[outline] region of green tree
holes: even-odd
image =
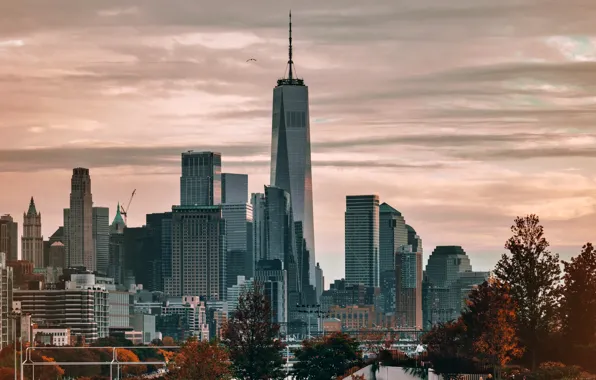
[[[297,362],[293,367],[293,374],[297,380],[329,380],[345,374],[346,372],[354,367],[361,367],[363,363],[362,354],[359,349],[359,342],[346,334],[337,332],[326,336],[302,341],[302,347],[298,349],[294,352]]]
[[[236,378],[246,380],[271,379],[284,379],[282,350],[284,346],[279,337],[279,325],[271,323],[271,311],[268,299],[263,293],[261,284],[255,283],[252,289],[243,293],[239,298],[238,307],[224,328],[223,337],[223,342],[229,349],[234,374]]]
[[[494,272],[497,278],[511,287],[511,295],[517,306],[517,327],[518,335],[527,351],[531,356],[531,367],[535,370],[538,359],[538,351],[543,340],[553,330],[557,308],[558,296],[557,285],[560,278],[559,257],[548,250],[549,244],[545,238],[543,226],[539,224],[539,218],[535,214],[516,218],[514,224],[511,228],[513,235],[505,244],[505,248],[509,250],[509,254],[504,254],[497,264]]]
[[[231,372],[229,356],[227,351],[216,342],[211,342],[199,341],[195,338],[190,338],[182,347],[180,351],[175,358],[175,365],[171,366],[167,378],[173,380],[222,380],[231,379]]]
[[[596,321],[596,252],[590,242],[583,246],[581,253],[578,256],[573,258],[568,262],[563,262],[564,266],[564,272],[561,303],[560,309],[561,315],[562,331],[565,337],[566,341],[572,345],[588,345],[594,343],[596,336],[596,325],[585,321]]]
[[[515,328],[517,322],[516,315],[516,305],[510,294],[510,287],[497,279],[491,278],[472,290],[469,295],[467,308],[462,313],[462,321],[466,328],[466,333],[474,355],[493,368],[502,367],[514,358],[518,358],[522,355],[523,351],[520,347]]]

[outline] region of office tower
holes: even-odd
[[[14,221],[10,214],[0,216],[0,252],[6,253],[7,260],[18,260],[18,223]]]
[[[189,151],[182,153],[182,174],[180,180],[180,192],[181,190],[180,202],[181,206],[206,206],[217,205],[221,203],[221,154],[212,152],[199,152]]]
[[[262,287],[262,290],[265,296],[269,301],[271,310],[271,322],[280,324],[283,330],[288,321],[287,277],[287,273],[281,260],[278,259],[274,260],[262,260],[257,263],[257,267],[255,271],[255,283]]]
[[[225,224],[222,215],[221,205],[215,206],[173,206],[172,211],[172,257],[171,276],[165,279],[165,293],[171,296],[193,295],[203,297],[208,300],[225,300],[226,271]]]
[[[400,247],[408,244],[408,235],[405,220],[401,213],[387,203],[382,203],[379,208],[379,263],[381,271],[389,269],[395,268],[395,255]]]
[[[107,273],[109,277],[113,278],[116,284],[123,284],[125,276],[125,266],[124,235],[125,223],[121,215],[119,202],[118,204],[115,217],[109,229],[109,250],[108,269]]]
[[[32,197],[30,201],[29,207],[27,212],[23,214],[24,223],[23,224],[23,233],[21,240],[22,259],[32,262],[35,268],[41,268],[45,267],[43,251],[43,238],[41,230],[41,214],[37,212],[33,197]]]
[[[172,212],[146,214],[146,226],[149,230],[149,234],[151,241],[148,248],[145,252],[151,271],[150,283],[144,284],[146,289],[157,291],[164,291],[164,278],[172,277]],[[135,276],[139,276],[135,271]]]
[[[472,272],[472,267],[469,258],[461,246],[437,246],[430,256],[426,268],[426,274],[428,278],[435,286],[444,287],[448,287],[460,277],[460,273],[465,272]]]
[[[318,262],[317,262],[315,270],[316,270],[316,289],[317,298],[316,300],[318,304],[320,300],[320,298],[324,290],[324,278],[323,271]]]
[[[91,186],[91,180],[88,168],[74,168],[71,180],[70,208],[64,210],[64,228],[65,240],[64,242],[67,255],[67,267],[77,267],[84,266],[88,271],[96,271],[96,262],[93,235],[93,212]]]
[[[422,329],[422,270],[422,253],[414,252],[411,245],[403,245],[398,250],[396,257],[395,275],[396,297],[396,318],[397,326],[401,328],[409,328]]]
[[[226,261],[227,279],[226,288],[229,288],[236,284],[236,280],[238,276],[244,276],[251,279],[254,275],[254,258],[252,252],[252,226],[253,222],[252,205],[245,203],[238,203],[234,204],[222,204],[222,215],[226,224]]]
[[[63,245],[65,240],[64,233],[64,227],[60,226],[48,239],[49,240],[44,240],[43,244],[44,250],[44,261],[49,267],[50,257],[50,248],[54,243],[59,242]],[[64,268],[66,264],[66,257],[65,255],[64,264],[61,268]]]
[[[379,197],[375,195],[346,196],[345,229],[345,269],[346,281],[351,284],[362,284],[369,286],[378,287],[380,275],[379,268]]]
[[[313,203],[310,134],[308,88],[305,84],[303,79],[299,79],[296,74],[293,60],[291,18],[290,13],[289,36],[289,57],[287,65],[288,71],[284,78],[278,80],[273,93],[271,169],[270,184],[286,191],[290,194],[295,222],[302,222],[303,237],[306,243],[306,249],[309,253],[307,260],[309,272],[308,277],[311,286],[316,286],[315,271],[315,242],[313,216]]]
[[[95,270],[100,273],[104,274],[108,274],[109,258],[110,225],[109,216],[109,208],[103,207],[92,207],[93,223],[93,233],[92,233],[96,259]]]
[[[237,311],[239,300],[241,295],[252,290],[254,287],[254,279],[250,278],[250,279],[245,278],[245,276],[240,275],[233,281],[234,283],[232,286],[227,288],[226,301],[228,305],[228,310],[231,315],[233,313]]]
[[[0,349],[6,347],[9,343],[13,341],[13,331],[16,321],[10,318],[10,315],[13,310],[13,268],[7,266],[7,256],[4,252],[0,252]]]
[[[261,260],[267,259],[266,229],[267,221],[266,223],[265,213],[266,205],[264,193],[253,193],[251,196],[251,203],[253,211],[253,254],[255,263]]]
[[[241,174],[221,173],[222,196],[221,203],[226,204],[244,204],[248,203],[248,174]]]

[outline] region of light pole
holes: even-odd
[[[308,314],[307,338],[312,338],[311,333],[311,322],[310,324],[311,319],[310,318],[311,314],[319,313],[320,311],[320,304],[311,304],[313,305],[308,304],[304,305],[296,304],[297,312],[300,313],[304,313]]]

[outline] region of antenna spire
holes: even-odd
[[[292,20],[291,9],[289,12],[289,50],[288,71],[288,79],[291,80],[293,79],[293,59],[292,38]]]

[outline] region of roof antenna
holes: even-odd
[[[288,78],[291,82],[293,78],[293,61],[292,40],[292,23],[291,18],[292,18],[291,14],[291,10],[290,9],[289,16],[289,54],[288,67],[289,69]]]

